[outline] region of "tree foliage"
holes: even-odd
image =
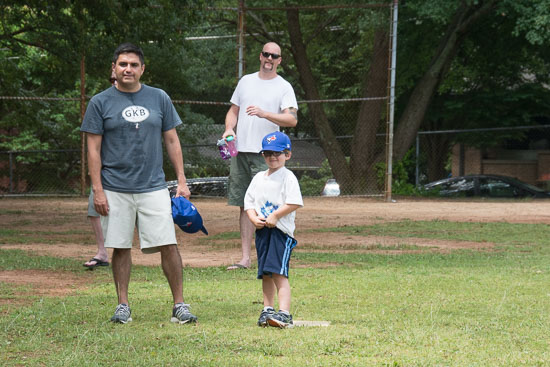
[[[92,2],[72,1],[30,1],[23,3],[15,1],[2,1],[0,44],[1,51],[0,94],[6,96],[72,98],[76,101],[14,100],[0,100],[0,127],[5,133],[3,148],[17,149],[17,135],[27,131],[44,146],[54,149],[79,148],[80,109],[79,104],[81,59],[85,61],[86,94],[90,96],[109,86],[109,81],[112,54],[117,44],[128,41],[142,46],[146,57],[147,72],[142,79],[144,83],[162,87],[175,98],[182,98],[190,88],[186,76],[185,63],[178,62],[185,56],[185,48],[181,46],[186,35],[185,25],[192,25],[200,8],[201,3],[195,2],[196,8],[189,8],[185,2],[164,0],[139,2],[101,0]]]
[[[150,0],[141,2],[102,0],[92,2],[31,0],[24,2],[0,0],[0,95],[29,97],[44,96],[77,99],[73,101],[0,100],[0,128],[3,133],[1,149],[47,148],[52,149],[78,148],[80,117],[79,98],[81,58],[86,60],[86,94],[90,96],[107,87],[113,49],[124,40],[137,43],[144,49],[147,67],[142,82],[163,88],[175,100],[228,101],[236,83],[236,52],[237,0],[199,1]],[[409,0],[400,2],[397,45],[396,121],[393,156],[399,161],[409,152],[418,130],[514,126],[548,120],[549,112],[550,0]],[[283,51],[282,75],[293,84],[300,100],[386,96],[390,8],[306,9],[268,10],[264,8],[330,5],[334,1],[247,0],[246,4],[246,73],[256,71],[261,44],[271,40],[281,44]],[[345,192],[364,192],[379,185],[374,175],[376,163],[383,161],[384,147],[376,145],[376,134],[385,131],[386,107],[383,101],[365,101],[361,103],[331,104],[301,104],[298,127],[291,132],[298,136],[319,137],[332,171]],[[186,123],[206,127],[181,131],[187,144],[212,135],[211,125],[222,123],[228,106],[178,104],[176,106]],[[469,136],[466,142],[477,146],[497,142]],[[353,135],[352,144],[341,144],[338,135]],[[354,0],[344,0],[337,5],[359,4]],[[446,139],[444,147],[455,142],[451,139]],[[224,10],[205,9],[206,5]],[[386,0],[372,3],[393,3]]]
[[[399,125],[396,131],[396,156],[401,158],[411,145],[416,131],[424,125],[434,128],[462,128],[508,126],[524,124],[541,115],[548,115],[548,89],[543,87],[548,81],[548,48],[537,43],[547,39],[546,30],[542,30],[534,37],[532,29],[524,33],[526,22],[531,24],[533,12],[540,10],[540,6],[530,1],[467,1],[453,2],[441,0],[426,1],[409,1],[401,13],[407,20],[400,22],[400,34],[411,34],[413,43],[404,35],[398,63],[400,92]],[[412,62],[417,54],[421,63]]]
[[[451,2],[434,0],[428,8],[424,2],[410,1],[402,11],[401,18],[411,19],[400,22],[400,32],[411,35],[411,39],[406,38],[401,44],[400,57],[398,62],[400,93],[398,113],[399,119],[396,135],[396,158],[402,157],[412,145],[414,136],[419,129],[430,130],[500,127],[537,124],[550,114],[548,82],[548,47],[540,43],[547,39],[546,30],[539,31],[535,43],[532,30],[525,32],[525,24],[532,22],[534,13],[540,10],[539,6],[529,1],[465,1],[457,2],[443,13],[436,10],[445,8]],[[437,137],[438,141],[433,141],[432,152],[435,156],[448,152],[452,143],[461,142],[474,146],[500,145],[505,140],[521,138],[521,134],[502,133],[496,137],[477,134]],[[428,174],[432,179],[440,177],[446,159],[431,159]],[[477,14],[475,19],[463,26],[463,21],[451,21],[461,14],[467,19]],[[411,62],[412,53],[422,62]],[[451,51],[445,56],[441,51],[446,47]],[[426,93],[431,82],[431,95]],[[437,73],[435,66],[441,66]]]

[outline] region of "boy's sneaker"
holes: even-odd
[[[190,322],[196,322],[197,318],[196,316],[190,313],[189,308],[190,304],[179,303],[174,306],[172,314],[171,322],[175,323],[184,324]]]
[[[267,321],[270,326],[282,328],[291,328],[295,325],[293,325],[292,315],[284,313],[280,311],[278,312],[273,314],[267,317]]]
[[[131,315],[131,311],[129,306],[125,304],[120,304],[116,307],[114,315],[111,319],[110,321],[116,323],[121,323],[125,324],[132,321]]]
[[[268,322],[267,321],[268,317],[274,314],[275,312],[273,308],[269,307],[267,308],[266,308],[262,311],[258,320],[258,326],[262,327],[266,327],[268,326]]]

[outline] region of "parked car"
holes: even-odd
[[[228,177],[224,176],[220,177],[193,178],[187,179],[187,184],[192,196],[208,196],[225,197],[227,194],[227,189]],[[177,180],[167,182],[169,191],[171,195],[174,195],[177,188]]]
[[[472,175],[453,177],[440,180],[424,185],[423,189],[427,192],[434,195],[445,197],[475,197],[498,198],[550,198],[550,193],[542,189],[511,177],[496,175],[480,175]]]

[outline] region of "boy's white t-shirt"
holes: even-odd
[[[237,150],[240,152],[247,152],[258,153],[262,150],[261,143],[263,138],[268,134],[279,130],[279,126],[266,119],[255,116],[249,116],[246,112],[246,108],[252,105],[257,106],[265,111],[273,113],[281,113],[283,110],[291,107],[298,108],[294,91],[290,83],[278,75],[274,78],[268,80],[260,79],[258,71],[257,73],[247,74],[241,78],[232,96],[230,102],[235,105],[239,106],[238,120],[236,130],[236,136]]]
[[[255,209],[256,213],[261,217],[266,218],[273,212],[283,205],[288,204],[303,206],[303,201],[298,181],[294,173],[285,167],[282,167],[270,175],[267,175],[268,171],[261,171],[255,175],[250,184],[245,195],[244,204],[244,210]],[[295,228],[295,210],[289,214],[279,219],[276,227],[293,238]]]

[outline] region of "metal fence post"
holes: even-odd
[[[419,134],[417,131],[416,138],[416,155],[415,174],[415,185],[418,189],[419,185],[419,157],[420,147]]]
[[[9,190],[10,194],[13,193],[13,152],[8,152],[9,156]]]
[[[80,105],[81,119],[80,123],[82,124],[84,118],[86,105],[85,84],[85,55],[83,52],[81,56],[80,75],[80,79],[81,83],[80,88]],[[86,187],[86,143],[86,134],[83,132],[81,132],[81,195],[84,196]]]
[[[392,187],[392,176],[393,144],[394,109],[395,105],[395,99],[396,57],[397,35],[398,4],[398,0],[394,0],[392,16],[391,53],[390,78],[390,88],[389,111],[389,124],[387,134],[387,164],[385,197],[386,201],[391,201]]]
[[[237,75],[238,81],[242,77],[245,71],[245,60],[244,56],[245,40],[244,34],[245,30],[245,7],[244,0],[239,0],[238,17],[238,28],[237,32],[238,50],[238,70]]]

